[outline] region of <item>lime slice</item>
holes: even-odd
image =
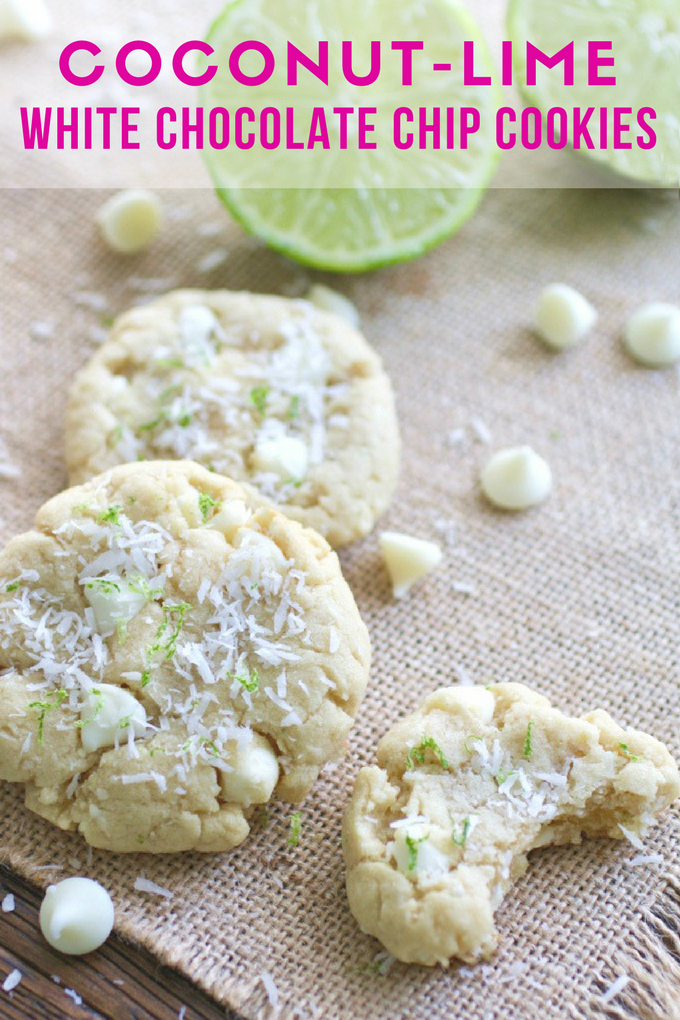
[[[463,42],[475,42],[475,75],[495,77],[489,54],[470,15],[454,0],[424,0],[403,4],[387,0],[237,0],[227,6],[206,39],[216,52],[209,60],[221,69],[203,90],[202,105],[209,109],[224,107],[231,113],[232,136],[228,147],[204,149],[207,164],[221,199],[246,229],[295,260],[333,271],[356,272],[417,256],[455,232],[475,210],[499,159],[495,139],[495,112],[499,103],[498,86],[463,85]],[[307,141],[313,108],[324,108],[330,147],[265,149],[260,143],[260,114],[266,107],[293,108],[293,141]],[[228,71],[230,53],[241,42],[254,39],[269,46],[277,62],[270,80],[256,87],[239,84]],[[302,67],[298,71],[298,86],[287,86],[286,45],[288,40],[316,63],[320,39],[329,42],[329,85],[324,84]],[[380,77],[374,84],[360,86],[347,83],[341,69],[342,42],[352,41],[354,73],[365,76],[370,68],[370,41],[382,40]],[[447,146],[447,114],[441,116],[441,147],[419,147],[419,108],[424,107],[431,123],[433,107],[453,108],[453,146]],[[335,107],[376,108],[367,121],[375,127],[366,137],[377,144],[377,149],[360,149],[357,143],[358,114],[348,118],[347,149],[340,149],[340,118],[333,113]],[[234,113],[243,106],[253,109],[255,144],[246,151],[233,144]],[[420,40],[424,49],[413,53],[413,85],[401,85],[402,55],[391,49],[391,40]],[[414,146],[406,152],[393,145],[394,112],[402,106],[414,111],[414,123],[402,123],[403,133],[414,132]],[[467,148],[460,148],[460,107],[476,107],[480,112],[480,129],[468,135]],[[245,74],[256,75],[263,69],[263,56],[245,53],[240,65]],[[451,64],[451,71],[435,71],[433,64]],[[281,119],[282,137],[289,128],[284,115]]]
[[[680,6],[679,0],[511,0],[508,15],[507,37],[513,42],[520,91],[529,103],[545,112],[552,107],[562,107],[571,113],[575,108],[596,108],[588,126],[595,148],[591,150],[581,145],[577,151],[630,178],[650,184],[677,185],[680,175]],[[575,44],[575,85],[565,87],[563,64],[551,70],[538,64],[535,86],[526,86],[526,40],[552,56],[573,40]],[[601,57],[614,57],[615,65],[600,68],[600,76],[616,76],[616,85],[588,86],[588,41],[605,40],[612,43],[612,49],[600,52]],[[644,150],[637,145],[636,136],[648,139],[637,123],[637,113],[642,107],[656,110],[657,119],[649,122],[658,136],[655,147]],[[615,107],[631,107],[632,115],[623,115],[623,123],[632,127],[620,137],[623,142],[632,144],[632,148],[614,148]],[[607,139],[602,138],[599,116],[600,108],[607,108]]]

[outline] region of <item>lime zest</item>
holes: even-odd
[[[527,726],[523,752],[523,754],[526,759],[530,759],[533,753],[531,732],[534,725],[534,722],[530,720]]]
[[[178,384],[173,384],[162,391],[158,398],[159,403],[163,403],[182,392],[182,386]]]
[[[121,590],[120,585],[108,578],[102,577],[89,579],[86,585],[88,589],[98,588],[105,594],[119,593]]]
[[[472,755],[474,752],[474,748],[470,747],[470,741],[483,739],[480,735],[470,734],[465,740],[464,744],[464,748],[468,755]]]
[[[181,603],[165,603],[162,608],[164,615],[156,634],[154,644],[149,647],[147,655],[152,656],[159,652],[163,652],[168,660],[175,654],[177,641],[183,628],[186,614],[193,608],[191,604],[183,602]],[[165,641],[163,640],[175,614],[177,616],[172,633]]]
[[[628,760],[632,762],[636,762],[640,760],[640,756],[631,753],[628,748],[628,744],[620,742],[618,746],[623,754]]]
[[[286,844],[293,847],[298,847],[300,840],[302,819],[302,815],[299,811],[293,813],[290,817],[290,834],[286,840]]]
[[[128,583],[129,590],[137,594],[143,595],[148,601],[152,601],[163,594],[163,588],[151,588],[146,578],[140,574],[134,576]]]
[[[452,834],[452,839],[454,843],[464,849],[471,824],[469,817],[464,817],[462,825],[462,830],[460,836],[456,835],[455,830]]]
[[[428,834],[418,838],[406,835],[405,840],[409,856],[407,870],[410,873],[415,869],[417,862],[418,849],[417,848],[420,843],[425,842],[428,838]]]
[[[122,511],[122,505],[116,504],[101,512],[98,517],[98,521],[101,523],[109,523],[119,527],[121,524],[119,515]]]
[[[68,692],[63,689],[47,693],[43,700],[36,700],[29,703],[28,707],[38,709],[38,744],[42,746],[44,743],[44,731],[45,719],[48,712],[59,707],[68,696]]]
[[[123,424],[119,423],[107,437],[106,443],[109,448],[115,447],[121,442],[123,434],[124,428]]]
[[[516,770],[511,770],[506,772],[502,767],[494,777],[495,782],[499,788],[512,776],[516,774]]]
[[[419,745],[411,749],[407,755],[406,762],[406,770],[413,770],[416,764],[424,764],[426,752],[429,748],[437,758],[442,768],[445,769],[449,768],[449,762],[441,748],[431,736],[427,736],[422,739]]]
[[[257,410],[260,415],[264,417],[266,410],[266,406],[269,393],[269,387],[265,385],[261,385],[251,389],[250,394],[250,400]]]
[[[199,506],[204,524],[207,522],[211,510],[218,512],[221,506],[220,501],[216,500],[207,493],[201,492],[199,495]]]
[[[256,669],[249,675],[238,675],[234,673],[227,673],[227,678],[238,681],[250,694],[258,690],[259,682],[259,675]]]
[[[184,368],[185,364],[182,359],[174,357],[176,358],[165,358],[155,359],[155,364],[161,368]]]

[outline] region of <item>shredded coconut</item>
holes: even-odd
[[[73,1002],[77,1005],[81,1005],[83,1001],[81,996],[73,989],[69,988],[64,988],[63,990],[65,995],[72,999]]]
[[[15,968],[8,975],[5,979],[2,985],[2,990],[6,992],[10,992],[18,986],[22,979],[22,972]]]
[[[441,536],[446,546],[450,548],[456,545],[457,539],[457,527],[456,523],[453,519],[437,518],[433,521],[435,531]]]
[[[271,975],[266,971],[262,970],[259,975],[266,992],[269,1003],[274,1008],[278,1005],[279,999],[279,991]]]
[[[38,341],[44,342],[53,338],[55,334],[55,326],[53,322],[45,321],[36,321],[31,324],[29,331],[32,338]]]
[[[387,974],[397,960],[392,954],[385,950],[377,952],[372,961],[371,968],[377,973],[384,977]]]
[[[140,292],[157,293],[161,293],[172,290],[176,282],[173,277],[143,277],[134,275],[127,278],[127,286],[131,289]]]
[[[492,435],[487,425],[480,417],[476,416],[470,420],[470,427],[478,441],[488,446],[492,441]]]
[[[452,667],[452,672],[461,686],[471,686],[475,685],[475,682],[468,670],[463,666],[459,664],[454,664]]]
[[[460,444],[465,438],[465,430],[462,428],[458,428],[451,430],[447,433],[445,441],[446,445],[451,448]]]
[[[221,248],[213,251],[204,256],[197,264],[196,268],[199,273],[205,274],[210,272],[222,265],[227,260],[228,254],[227,249]]]
[[[428,818],[422,815],[413,815],[413,816],[402,818],[390,823],[390,828],[399,829],[408,826],[430,822]]]
[[[21,469],[9,461],[9,454],[6,445],[2,439],[0,439],[0,479],[10,479],[18,477],[22,474]]]
[[[11,892],[5,895],[2,901],[1,908],[3,913],[7,913],[11,912],[15,910],[15,897]]]
[[[664,863],[665,857],[660,853],[644,855],[646,854],[637,855],[627,862],[629,866],[633,867]]]
[[[626,974],[620,976],[614,981],[600,998],[600,1003],[603,1005],[607,1005],[624,989],[630,980]]]
[[[89,291],[80,291],[72,293],[72,300],[77,306],[98,312],[104,312],[108,307],[108,300],[103,294]]]
[[[138,891],[158,895],[163,897],[170,898],[174,895],[172,891],[149,880],[142,876],[138,876],[134,882],[134,889]]]
[[[644,844],[638,835],[633,831],[625,827],[620,823],[618,823],[620,830],[626,839],[638,850],[644,850]]]

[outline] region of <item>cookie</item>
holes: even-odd
[[[318,531],[335,547],[367,534],[390,502],[398,474],[399,438],[392,388],[380,360],[357,330],[341,317],[319,310],[306,301],[226,291],[187,290],[170,293],[118,317],[105,343],[77,377],[71,391],[66,418],[66,460],[73,484],[121,463],[146,459],[191,459],[232,478],[253,484],[267,503]]]
[[[661,743],[640,731],[622,729],[601,709],[574,719],[551,707],[548,700],[521,684],[505,683],[488,687],[445,687],[430,694],[417,711],[394,726],[378,744],[377,765],[360,769],[344,820],[343,835],[349,905],[362,930],[377,937],[391,954],[403,961],[432,965],[457,957],[470,963],[493,954],[498,938],[493,918],[507,891],[527,867],[527,853],[548,844],[580,843],[582,836],[621,838],[644,834],[656,815],[680,795],[680,776],[673,758]]]
[[[296,803],[306,795],[324,764],[340,755],[365,688],[370,656],[368,635],[334,553],[319,535],[266,506],[254,491],[187,461],[126,464],[48,501],[37,514],[35,529],[12,540],[0,554],[0,778],[24,784],[27,806],[65,830],[78,830],[92,846],[123,852],[223,851],[245,840],[252,816],[273,795]]]

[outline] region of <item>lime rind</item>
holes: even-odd
[[[680,178],[680,80],[676,69],[680,57],[680,7],[672,0],[631,0],[624,11],[621,4],[596,4],[589,0],[510,0],[506,18],[506,37],[513,42],[515,51],[514,69],[518,92],[528,105],[536,106],[544,115],[552,106],[561,106],[568,110],[576,106],[607,106],[654,107],[659,115],[656,126],[661,137],[654,150],[614,149],[611,143],[611,127],[608,149],[571,148],[574,153],[617,175],[624,183],[655,187],[677,186]],[[556,52],[567,40],[582,44],[591,39],[611,40],[615,44],[610,54],[616,58],[615,70],[605,69],[604,74],[616,73],[618,86],[587,86],[583,59],[577,66],[575,86],[565,86],[540,68],[536,86],[526,85],[526,64],[523,54],[527,39],[547,52]],[[671,57],[665,55],[674,71],[668,88],[659,84],[665,76],[653,50],[663,45],[663,35],[645,52],[646,40],[652,39],[641,29],[656,17],[660,29],[667,23]],[[535,17],[553,19],[559,30],[560,45],[543,38]],[[599,144],[599,131],[596,123],[591,133]],[[629,50],[628,68],[621,58]],[[638,13],[637,27],[634,16],[637,8]],[[651,77],[644,75],[651,67]]]
[[[275,251],[311,268],[339,273],[355,273],[368,271],[417,258],[446,240],[458,231],[475,213],[486,191],[485,186],[475,189],[456,189],[454,193],[457,200],[454,212],[428,231],[421,231],[402,241],[381,244],[377,242],[370,248],[366,247],[356,251],[322,248],[307,236],[273,228],[270,220],[257,213],[258,200],[264,189],[239,189],[235,193],[223,188],[217,188],[217,193],[233,217],[249,234],[262,240]],[[353,199],[357,192],[350,192]],[[293,189],[285,189],[289,195]],[[421,189],[428,192],[432,189]]]
[[[495,172],[501,153],[487,138],[478,151],[465,154],[465,174],[460,174],[466,187],[403,188],[367,187],[347,188],[244,188],[229,159],[206,152],[206,162],[220,199],[245,230],[288,257],[315,268],[344,273],[359,272],[415,258],[454,234],[475,212]],[[468,11],[455,0],[432,0],[446,16],[450,13],[462,38],[474,40],[480,73],[492,73],[494,63],[479,30]],[[252,0],[233,0],[213,23],[207,39],[219,54],[220,41],[237,9],[244,10]],[[499,107],[502,93],[493,73],[493,85],[485,87],[486,113]],[[408,95],[408,106],[421,106],[415,85]],[[336,218],[335,231],[329,203]]]

